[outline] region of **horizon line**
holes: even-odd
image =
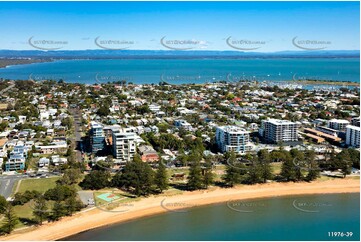
[[[197,49],[183,50],[174,50],[170,49],[166,50],[162,49],[72,49],[64,49],[52,50],[30,49],[0,49],[0,51],[31,51],[48,52],[52,52],[73,51],[110,51],[117,52],[122,51],[126,52],[133,51],[157,51],[178,52],[228,52],[249,53],[267,53],[288,52],[297,52],[301,53],[309,52],[307,53],[318,52],[339,51],[356,51],[360,52],[360,49],[354,49],[350,50],[344,49],[336,49],[324,50],[326,49],[318,50],[280,50],[267,52],[253,51],[228,50],[206,50],[202,49],[202,50]]]

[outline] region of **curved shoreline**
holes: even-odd
[[[186,192],[180,195],[168,196],[161,195],[157,196],[153,196],[131,203],[133,206],[128,210],[124,212],[116,212],[116,208],[111,212],[109,212],[95,208],[78,213],[70,217],[66,217],[56,222],[45,224],[39,227],[25,229],[14,233],[10,235],[1,237],[1,240],[59,240],[82,232],[112,224],[126,222],[137,219],[170,211],[164,207],[164,200],[174,210],[200,206],[227,202],[231,200],[243,200],[282,196],[303,195],[341,193],[360,193],[360,180],[352,179],[344,179],[338,180],[318,181],[310,183],[275,183],[240,186],[236,188],[217,188],[213,190]]]

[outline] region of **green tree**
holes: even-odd
[[[97,114],[100,116],[108,116],[110,113],[109,106],[107,105],[101,105],[97,111]]]
[[[287,181],[295,181],[297,180],[296,169],[294,164],[292,160],[287,160],[282,163],[281,172],[280,174],[282,178],[286,180]]]
[[[349,156],[350,158],[351,163],[352,161],[352,166],[357,169],[360,169],[360,151],[359,151],[355,149],[349,148],[351,149],[348,149]]]
[[[261,181],[259,165],[253,160],[247,170],[247,174],[244,177],[244,182],[248,184],[255,184],[260,182]]]
[[[37,223],[41,225],[43,222],[49,215],[48,210],[47,212],[48,207],[46,203],[46,201],[44,197],[42,196],[38,196],[34,201],[34,203],[33,214]]]
[[[308,173],[306,177],[307,182],[308,181],[312,181],[315,180],[319,177],[320,173],[320,170],[318,164],[315,160],[316,155],[314,151],[312,150],[307,150],[305,153],[305,158],[307,163]]]
[[[61,122],[61,125],[64,126],[66,126],[69,131],[72,127],[73,125],[73,122],[71,118],[69,117],[64,118]]]
[[[75,212],[80,210],[84,207],[81,201],[80,201],[74,196],[72,196],[65,200],[65,208],[67,212],[67,215],[71,215]]]
[[[277,160],[282,162],[281,171],[280,175],[284,180],[289,181],[297,181],[296,164],[299,164],[300,161],[298,159],[291,156],[290,152],[289,152],[285,150],[280,150],[282,151],[276,151],[271,153],[271,157],[275,158],[275,156]]]
[[[202,171],[199,160],[193,160],[190,166],[188,179],[187,186],[189,190],[194,190],[201,189],[203,188],[202,175]]]
[[[146,113],[149,113],[150,111],[149,106],[147,104],[143,104],[145,105],[142,105],[136,108],[137,113],[143,115]]]
[[[293,171],[294,169],[295,180],[300,181],[304,179],[302,172],[302,167],[303,169],[306,165],[305,160],[304,153],[296,149],[292,149],[291,148],[290,153],[293,158],[293,162],[292,162],[294,166]]]
[[[224,182],[227,186],[233,187],[235,185],[240,183],[242,179],[242,174],[245,170],[245,169],[244,165],[240,164],[237,163],[236,156],[234,152],[232,152],[228,154],[227,153],[225,157],[229,157],[227,160],[226,165],[226,169],[225,174],[222,178]]]
[[[348,151],[349,157],[350,155],[350,160],[352,163],[352,167],[355,167],[356,169],[360,169],[360,151],[359,151],[355,149],[347,149]]]
[[[83,180],[79,185],[84,189],[98,190],[109,186],[110,184],[110,179],[111,177],[109,172],[108,171],[98,170],[94,170],[87,174]]]
[[[59,184],[52,188],[47,190],[44,194],[44,198],[47,200],[51,200],[61,202],[59,201],[63,201],[68,198],[76,195],[76,192],[74,188],[66,185],[59,185]]]
[[[261,150],[257,153],[258,161],[258,167],[260,175],[260,177],[263,181],[263,183],[266,183],[266,181],[273,178],[272,172],[272,168],[270,164],[271,158],[269,152],[266,150]]]
[[[160,160],[158,163],[158,167],[156,172],[154,182],[159,191],[162,192],[168,188],[169,184],[168,185],[168,180],[166,168],[163,162]]]
[[[11,202],[13,206],[19,205],[23,205],[33,199],[41,195],[40,192],[34,190],[32,191],[28,190],[23,193],[16,193],[12,202]]]
[[[0,132],[3,132],[8,126],[8,122],[6,121],[2,121],[0,124]]]
[[[339,164],[339,168],[341,169],[344,179],[346,176],[347,175],[351,173],[352,165],[352,163],[349,154],[347,150],[343,150],[343,151],[336,155],[337,164]]]
[[[211,159],[207,157],[206,160],[204,171],[203,180],[202,179],[203,185],[204,185],[206,189],[211,185],[214,183],[214,175],[212,171],[212,161]]]
[[[144,162],[140,159],[139,155],[135,155],[133,162],[128,162],[125,166],[123,172],[115,175],[112,180],[113,186],[126,189],[137,196],[142,196],[140,195],[147,196],[153,192],[152,188],[154,183],[154,173],[149,164]]]
[[[80,169],[76,168],[70,168],[65,170],[63,175],[62,178],[57,181],[58,184],[66,185],[70,185],[77,184],[81,177],[81,173]]]
[[[67,215],[67,211],[65,206],[61,203],[59,202],[55,202],[53,206],[51,212],[50,219],[54,221],[56,221],[60,219],[62,217]]]
[[[0,214],[3,214],[4,213],[8,202],[6,201],[5,197],[4,197],[0,195]]]
[[[9,203],[5,206],[3,223],[1,230],[5,233],[9,234],[13,231],[15,227],[18,223],[19,221],[17,216],[16,215],[12,205]]]

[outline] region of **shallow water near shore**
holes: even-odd
[[[172,207],[164,208],[169,212],[153,216],[91,230],[63,239],[64,240],[90,241],[101,240],[198,240],[336,240],[340,241],[347,240],[360,241],[360,193],[355,193],[343,194],[309,195],[267,198],[254,200],[235,201],[219,204],[199,207],[177,211]],[[341,232],[336,234],[331,232]]]

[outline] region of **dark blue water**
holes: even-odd
[[[280,240],[284,241],[307,240],[360,240],[360,202],[359,193],[353,194],[312,195],[306,196],[283,197],[243,201],[233,201],[223,204],[194,208],[180,212],[170,212],[125,223],[113,225],[88,231],[65,239],[68,240],[188,240]],[[330,237],[328,232],[343,232],[343,236]],[[171,206],[167,209],[172,210]]]
[[[237,81],[240,79],[256,80],[261,81],[265,80],[276,81],[287,81],[311,78],[325,80],[330,80],[360,82],[360,63],[359,59],[333,59],[329,58],[319,59],[307,59],[303,58],[295,59],[241,59],[231,60],[227,59],[221,60],[217,59],[189,60],[174,59],[168,60],[151,59],[137,60],[70,60],[58,61],[50,63],[38,63],[27,65],[18,65],[0,69],[0,78],[19,79],[29,79],[38,80],[53,79],[57,80],[62,79],[68,82],[91,83],[97,82],[102,83],[124,80],[138,84],[151,83],[157,83],[162,80],[172,84],[193,83],[201,83],[224,80],[231,81]]]

